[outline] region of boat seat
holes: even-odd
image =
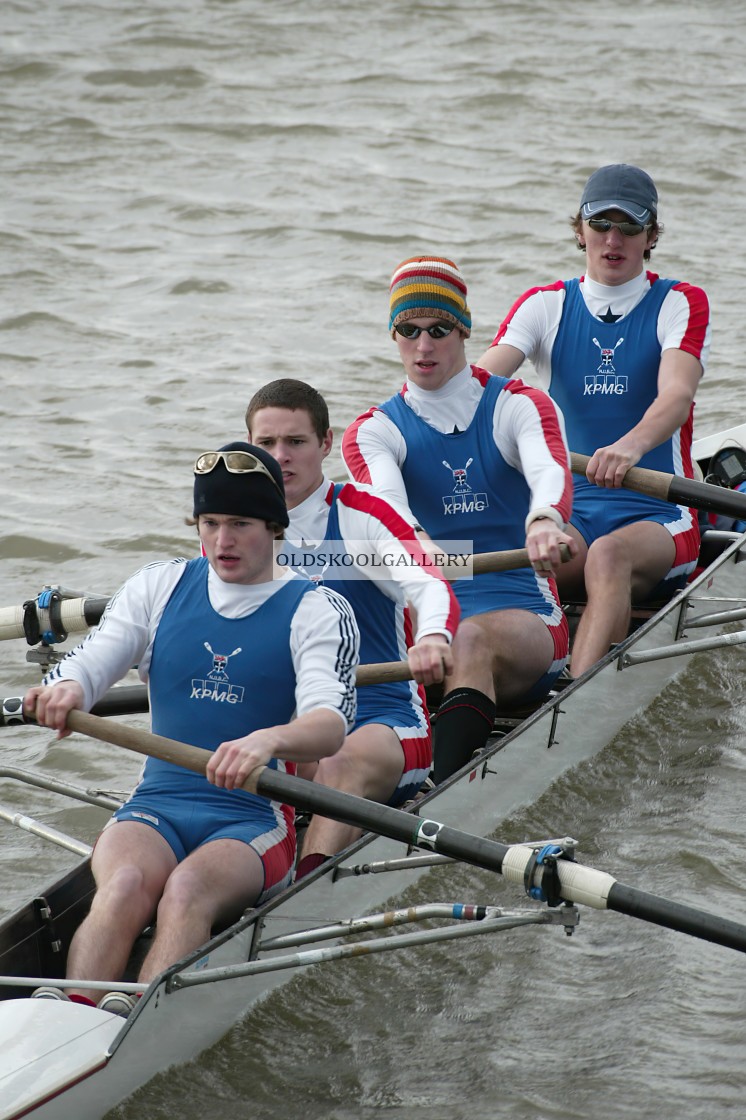
[[[733,530],[707,529],[702,533],[700,549],[699,564],[700,568],[707,568],[731,544],[743,535]]]

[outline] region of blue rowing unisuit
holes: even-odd
[[[217,613],[210,603],[207,584],[208,563],[204,557],[190,561],[164,610],[155,639],[149,678],[153,732],[214,751],[221,742],[247,735],[254,729],[288,723],[295,710],[295,674],[289,646],[290,624],[301,598],[314,587],[303,579],[289,581],[250,616],[233,620]],[[138,792],[183,792],[185,784],[197,783],[204,796],[205,778],[163,761],[148,759]]]
[[[531,493],[524,475],[506,462],[493,436],[493,421],[497,398],[509,382],[501,377],[490,376],[470,426],[461,433],[442,433],[424,421],[396,394],[379,407],[404,435],[407,451],[401,470],[411,510],[432,538],[439,542],[472,540],[474,553],[523,548],[525,544],[524,519],[530,507]],[[519,608],[550,616],[557,606],[550,595],[544,595],[536,576],[529,568],[481,575],[476,579],[454,581],[453,588],[462,610],[462,618],[496,609]]]

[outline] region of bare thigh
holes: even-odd
[[[447,687],[470,686],[486,692],[494,688],[502,700],[512,700],[521,696],[543,676],[554,660],[554,641],[545,623],[530,611],[511,609],[472,616],[460,624],[452,647],[456,666]]]
[[[661,524],[650,521],[641,521],[623,527],[603,537],[598,538],[589,549],[586,564],[586,582],[603,581],[608,579],[628,580],[633,597],[642,597],[649,593],[669,572],[675,560],[675,542],[666,528]]]
[[[91,860],[92,871],[98,890],[104,890],[117,879],[126,876],[139,879],[141,888],[156,904],[167,880],[177,865],[177,859],[171,847],[159,833],[148,825],[130,821],[114,822],[106,827],[97,840]]]
[[[331,787],[379,801],[387,801],[397,787],[404,765],[404,755],[400,741],[390,726],[372,722],[357,729],[347,736],[343,745],[335,755],[320,760],[315,780]]]
[[[262,862],[256,851],[243,841],[223,838],[205,843],[194,851],[174,869],[168,880],[164,896],[164,905],[185,911],[197,910],[212,922],[230,920],[256,901],[264,887],[264,870]]]

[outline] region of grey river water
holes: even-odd
[[[567,3],[436,0],[274,0],[4,0],[0,9],[0,485],[2,492],[0,606],[16,605],[50,582],[93,594],[109,594],[141,563],[194,551],[193,531],[186,528],[194,453],[243,434],[243,411],[255,387],[276,376],[300,376],[326,393],[338,437],[359,411],[394,391],[402,374],[386,329],[388,277],[400,259],[421,251],[453,256],[466,274],[475,326],[469,353],[476,360],[515,297],[530,285],[580,273],[582,266],[567,225],[586,175],[601,163],[625,160],[645,166],[658,182],[664,231],[652,267],[706,287],[713,307],[713,358],[697,399],[696,432],[703,435],[743,420],[746,7],[740,0]],[[200,1061],[162,1076],[115,1112],[119,1120],[423,1117],[453,1120],[673,1120],[746,1116],[743,957],[614,916],[589,913],[573,940],[541,930],[311,971],[268,1000]],[[504,826],[501,839],[574,834],[584,858],[629,883],[745,920],[743,655],[734,651],[700,658],[613,745]],[[3,759],[84,784],[126,789],[140,764],[77,738],[60,745],[27,729],[3,731]],[[2,824],[0,910],[6,911],[72,860],[65,853]],[[91,841],[103,818],[2,782],[1,800]],[[430,897],[520,902],[474,870],[452,870],[426,887]],[[4,642],[0,651],[3,695],[20,692],[38,678],[21,642]]]

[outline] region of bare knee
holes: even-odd
[[[613,534],[609,534],[597,538],[588,549],[587,563],[604,564],[624,559],[628,551],[622,540]]]
[[[117,920],[119,924],[128,922],[139,929],[150,919],[154,912],[158,900],[143,871],[135,865],[125,865],[116,869],[98,888],[94,900],[93,907]]]
[[[387,799],[394,790],[401,775],[404,762],[404,755],[397,734],[387,725],[369,724],[357,729],[346,740],[342,748],[334,755],[320,760],[316,781],[332,788],[377,800]]]
[[[473,660],[480,660],[486,657],[490,657],[492,653],[493,642],[490,635],[482,625],[470,619],[466,619],[459,625],[453,645],[454,655],[462,662],[467,662]]]
[[[588,550],[585,568],[585,575],[586,583],[596,580],[612,580],[618,583],[623,579],[630,580],[633,568],[633,557],[623,541],[611,534],[599,538],[591,544]]]
[[[172,873],[165,884],[158,908],[158,920],[162,923],[166,918],[176,921],[183,920],[187,914],[199,911],[204,893],[205,884],[201,876],[192,873],[188,866],[181,864]]]
[[[357,769],[357,765],[350,752],[343,747],[336,755],[325,757],[319,761],[314,780],[319,783],[334,789],[341,789],[346,788],[354,777]]]
[[[133,898],[137,898],[147,893],[146,876],[141,868],[133,864],[125,864],[113,870],[104,883],[100,884],[98,892],[99,896],[105,896],[113,902],[126,902]]]

